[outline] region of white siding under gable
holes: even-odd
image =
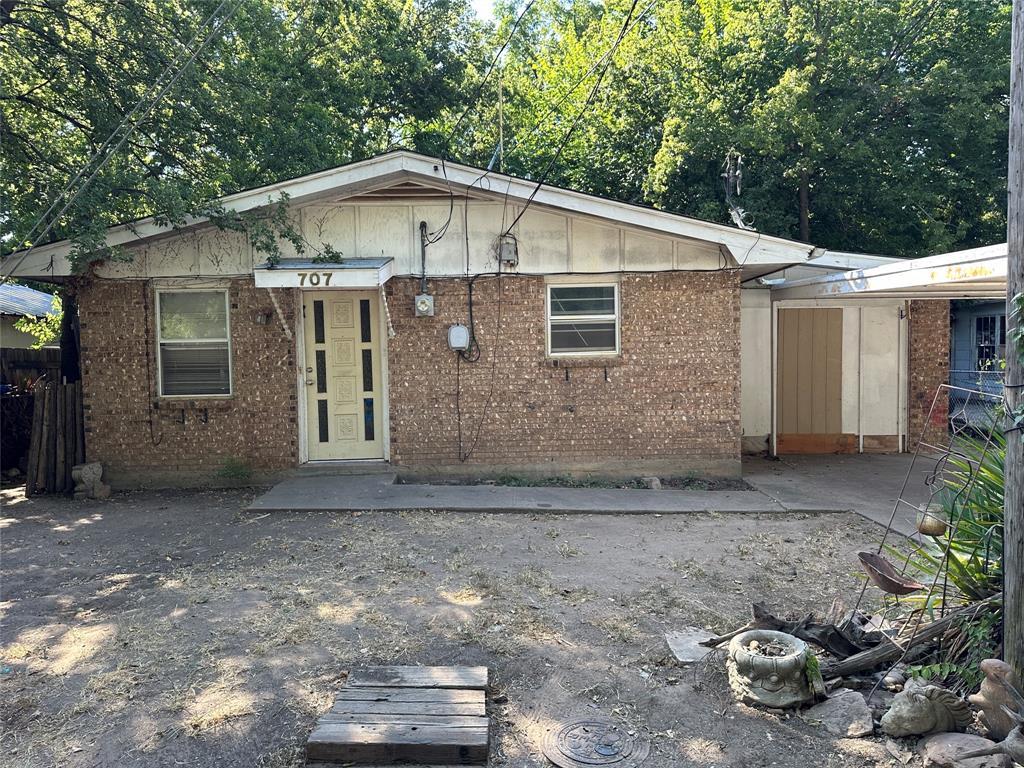
[[[440,277],[495,272],[499,237],[523,208],[500,201],[470,200],[468,212],[462,199],[450,207],[446,200],[398,201],[378,200],[354,203],[310,204],[288,212],[306,242],[306,252],[300,255],[288,240],[279,243],[284,258],[312,257],[329,246],[347,258],[393,258],[395,276],[421,274],[420,221],[434,237],[447,225],[444,236],[427,246],[427,276]],[[531,206],[512,229],[519,247],[519,266],[505,270],[527,274],[602,273],[625,271],[712,270],[726,266],[718,244],[656,235],[641,229]],[[194,277],[244,275],[266,260],[266,254],[254,253],[246,234],[205,226],[124,249],[135,256],[131,263],[109,262],[100,267],[97,274],[107,278]],[[468,220],[468,259],[465,225]]]

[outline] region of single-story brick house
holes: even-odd
[[[88,459],[103,462],[113,483],[190,482],[212,476],[229,461],[267,475],[315,461],[381,460],[411,473],[738,473],[744,436],[759,450],[766,427],[763,402],[774,403],[772,370],[761,363],[774,350],[773,323],[763,312],[771,287],[756,279],[822,255],[807,244],[571,191],[399,150],[360,162],[225,197],[225,210],[260,212],[287,194],[289,217],[309,246],[302,254],[282,241],[283,259],[271,265],[245,235],[198,219],[174,230],[149,219],[110,229],[106,240],[131,255],[131,260],[98,262],[77,282]],[[39,247],[17,263],[14,275],[58,282],[69,278],[67,241]],[[894,450],[905,446],[908,379],[887,375],[884,386],[900,415],[883,426]],[[903,341],[901,349],[874,349],[872,361],[902,372],[907,365],[906,316],[892,311],[882,323]]]

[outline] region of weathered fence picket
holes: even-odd
[[[70,492],[74,485],[71,474],[73,466],[84,462],[84,438],[81,389],[80,382],[65,384],[38,382],[33,390],[34,398],[32,432],[29,450],[26,478],[26,495]]]

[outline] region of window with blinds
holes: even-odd
[[[189,290],[185,291],[161,291],[157,293],[157,300],[160,395],[165,396],[193,396],[228,395],[231,391],[231,372],[228,311],[228,296],[226,290]]]
[[[619,350],[618,305],[618,285],[589,284],[585,285],[548,285],[548,353],[553,356],[566,355],[599,355],[617,354]]]

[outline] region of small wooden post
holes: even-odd
[[[1024,291],[1024,24],[1024,0],[1013,0],[1012,29],[1008,179],[1007,286],[1007,336],[1011,337],[1015,330],[1024,327],[1024,318],[1015,312],[1014,298]],[[1024,680],[1024,432],[1019,428],[1008,432],[1005,462],[1004,511],[1004,657],[1020,677]],[[1018,411],[1024,403],[1024,349],[1012,344],[1006,355],[1005,390],[1007,408],[1010,413]]]
[[[37,382],[32,388],[33,396],[33,411],[31,427],[31,435],[26,476],[26,496],[32,496],[36,490],[36,481],[40,454],[45,390],[43,385]]]
[[[76,446],[75,463],[80,464],[85,462],[85,446],[84,427],[85,423],[84,414],[84,403],[82,382],[80,379],[76,384]]]
[[[54,422],[55,430],[55,460],[54,485],[52,489],[55,492],[63,492],[65,484],[66,452],[66,404],[65,400],[66,386],[58,383],[55,387],[57,403]]]
[[[50,458],[49,447],[49,436],[48,431],[51,409],[50,385],[45,383],[37,389],[37,394],[41,399],[43,406],[41,419],[39,423],[40,443],[35,482],[35,491],[45,493],[47,486],[48,463]]]
[[[46,492],[51,493],[56,489],[57,457],[57,434],[59,422],[58,401],[59,384],[51,383],[48,387],[47,414],[46,434],[47,438],[47,457]]]

